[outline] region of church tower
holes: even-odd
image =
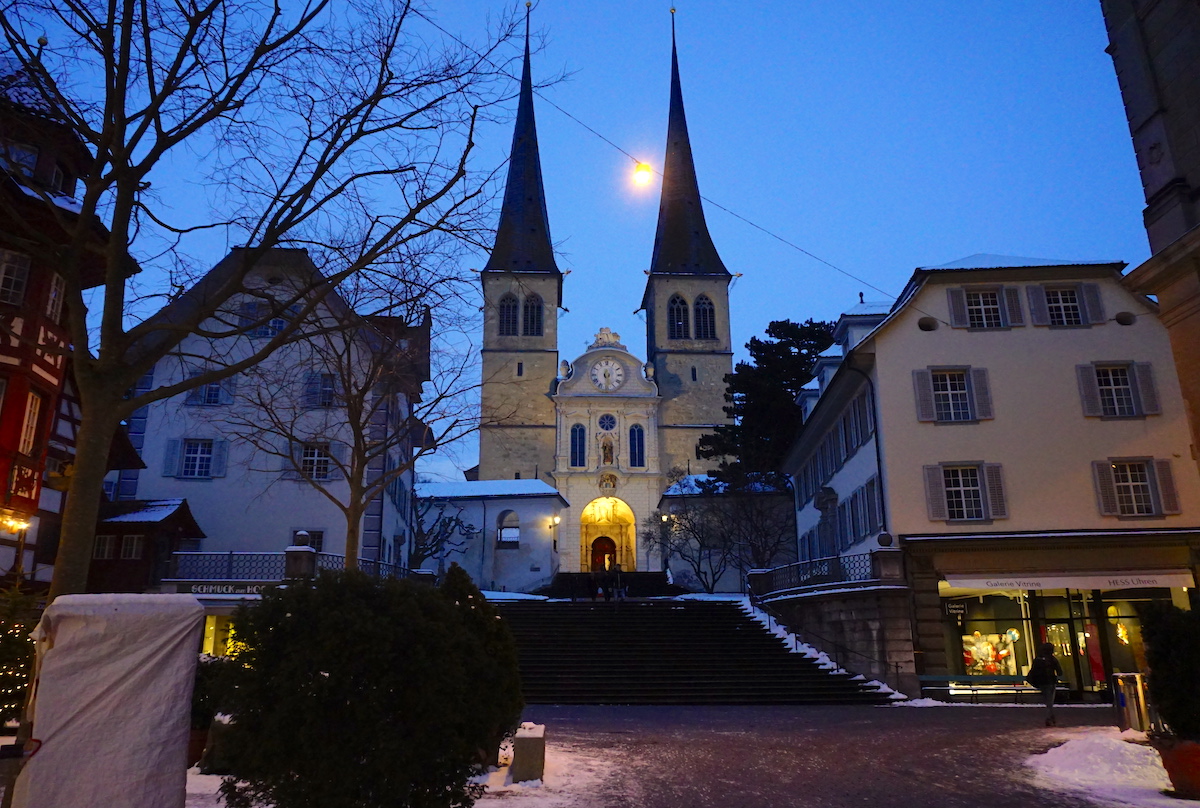
[[[705,221],[685,117],[672,16],[672,56],[669,119],[657,231],[642,305],[647,317],[647,356],[662,398],[659,420],[661,469],[689,468],[696,473],[716,466],[714,462],[697,460],[695,449],[700,437],[729,420],[724,412],[725,376],[732,372],[728,287],[732,278],[716,250]]]
[[[534,114],[529,42],[529,16],[527,11],[524,61],[508,176],[494,248],[481,275],[484,303],[479,480],[545,477],[555,466],[555,408],[551,396],[558,372],[557,312],[561,304],[562,274],[556,265],[550,236]]]

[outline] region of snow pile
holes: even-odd
[[[492,602],[515,601],[519,600],[532,601],[544,601],[549,599],[545,596],[529,594],[518,592],[483,590],[482,594],[488,602]]]
[[[1089,729],[1064,736],[1070,738],[1063,744],[1026,760],[1026,764],[1035,770],[1041,785],[1062,790],[1082,791],[1090,798],[1106,804],[1179,808],[1180,801],[1161,792],[1171,787],[1156,750],[1136,741],[1144,741],[1145,734],[1131,730],[1121,733],[1114,729]]]
[[[983,702],[979,703],[961,702],[948,702],[930,698],[910,699],[894,706],[921,708],[938,708],[942,707],[965,708],[1016,708],[1045,710],[1045,706],[1041,702],[1037,701],[1026,703],[1000,702]],[[1055,704],[1055,710],[1074,709],[1102,709],[1111,710],[1113,705],[1102,703],[1088,703],[1084,704]]]

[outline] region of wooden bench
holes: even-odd
[[[946,696],[957,695],[954,690],[965,690],[969,692],[971,703],[978,703],[980,695],[991,696],[1010,696],[1015,698],[1016,703],[1023,703],[1023,696],[1029,696],[1035,701],[1040,698],[1040,690],[1029,685],[1021,675],[971,675],[967,674],[927,675],[923,674],[917,676],[923,696],[926,691],[943,691]],[[1060,682],[1056,689],[1060,696],[1068,692],[1067,686]]]

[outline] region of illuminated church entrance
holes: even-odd
[[[613,497],[600,497],[589,503],[583,510],[581,517],[581,572],[608,570],[619,564],[624,571],[636,571],[636,520],[631,508],[621,499]]]

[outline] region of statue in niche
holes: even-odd
[[[614,449],[612,441],[608,439],[604,439],[601,444],[601,461],[602,465],[612,465],[615,463],[614,456]]]

